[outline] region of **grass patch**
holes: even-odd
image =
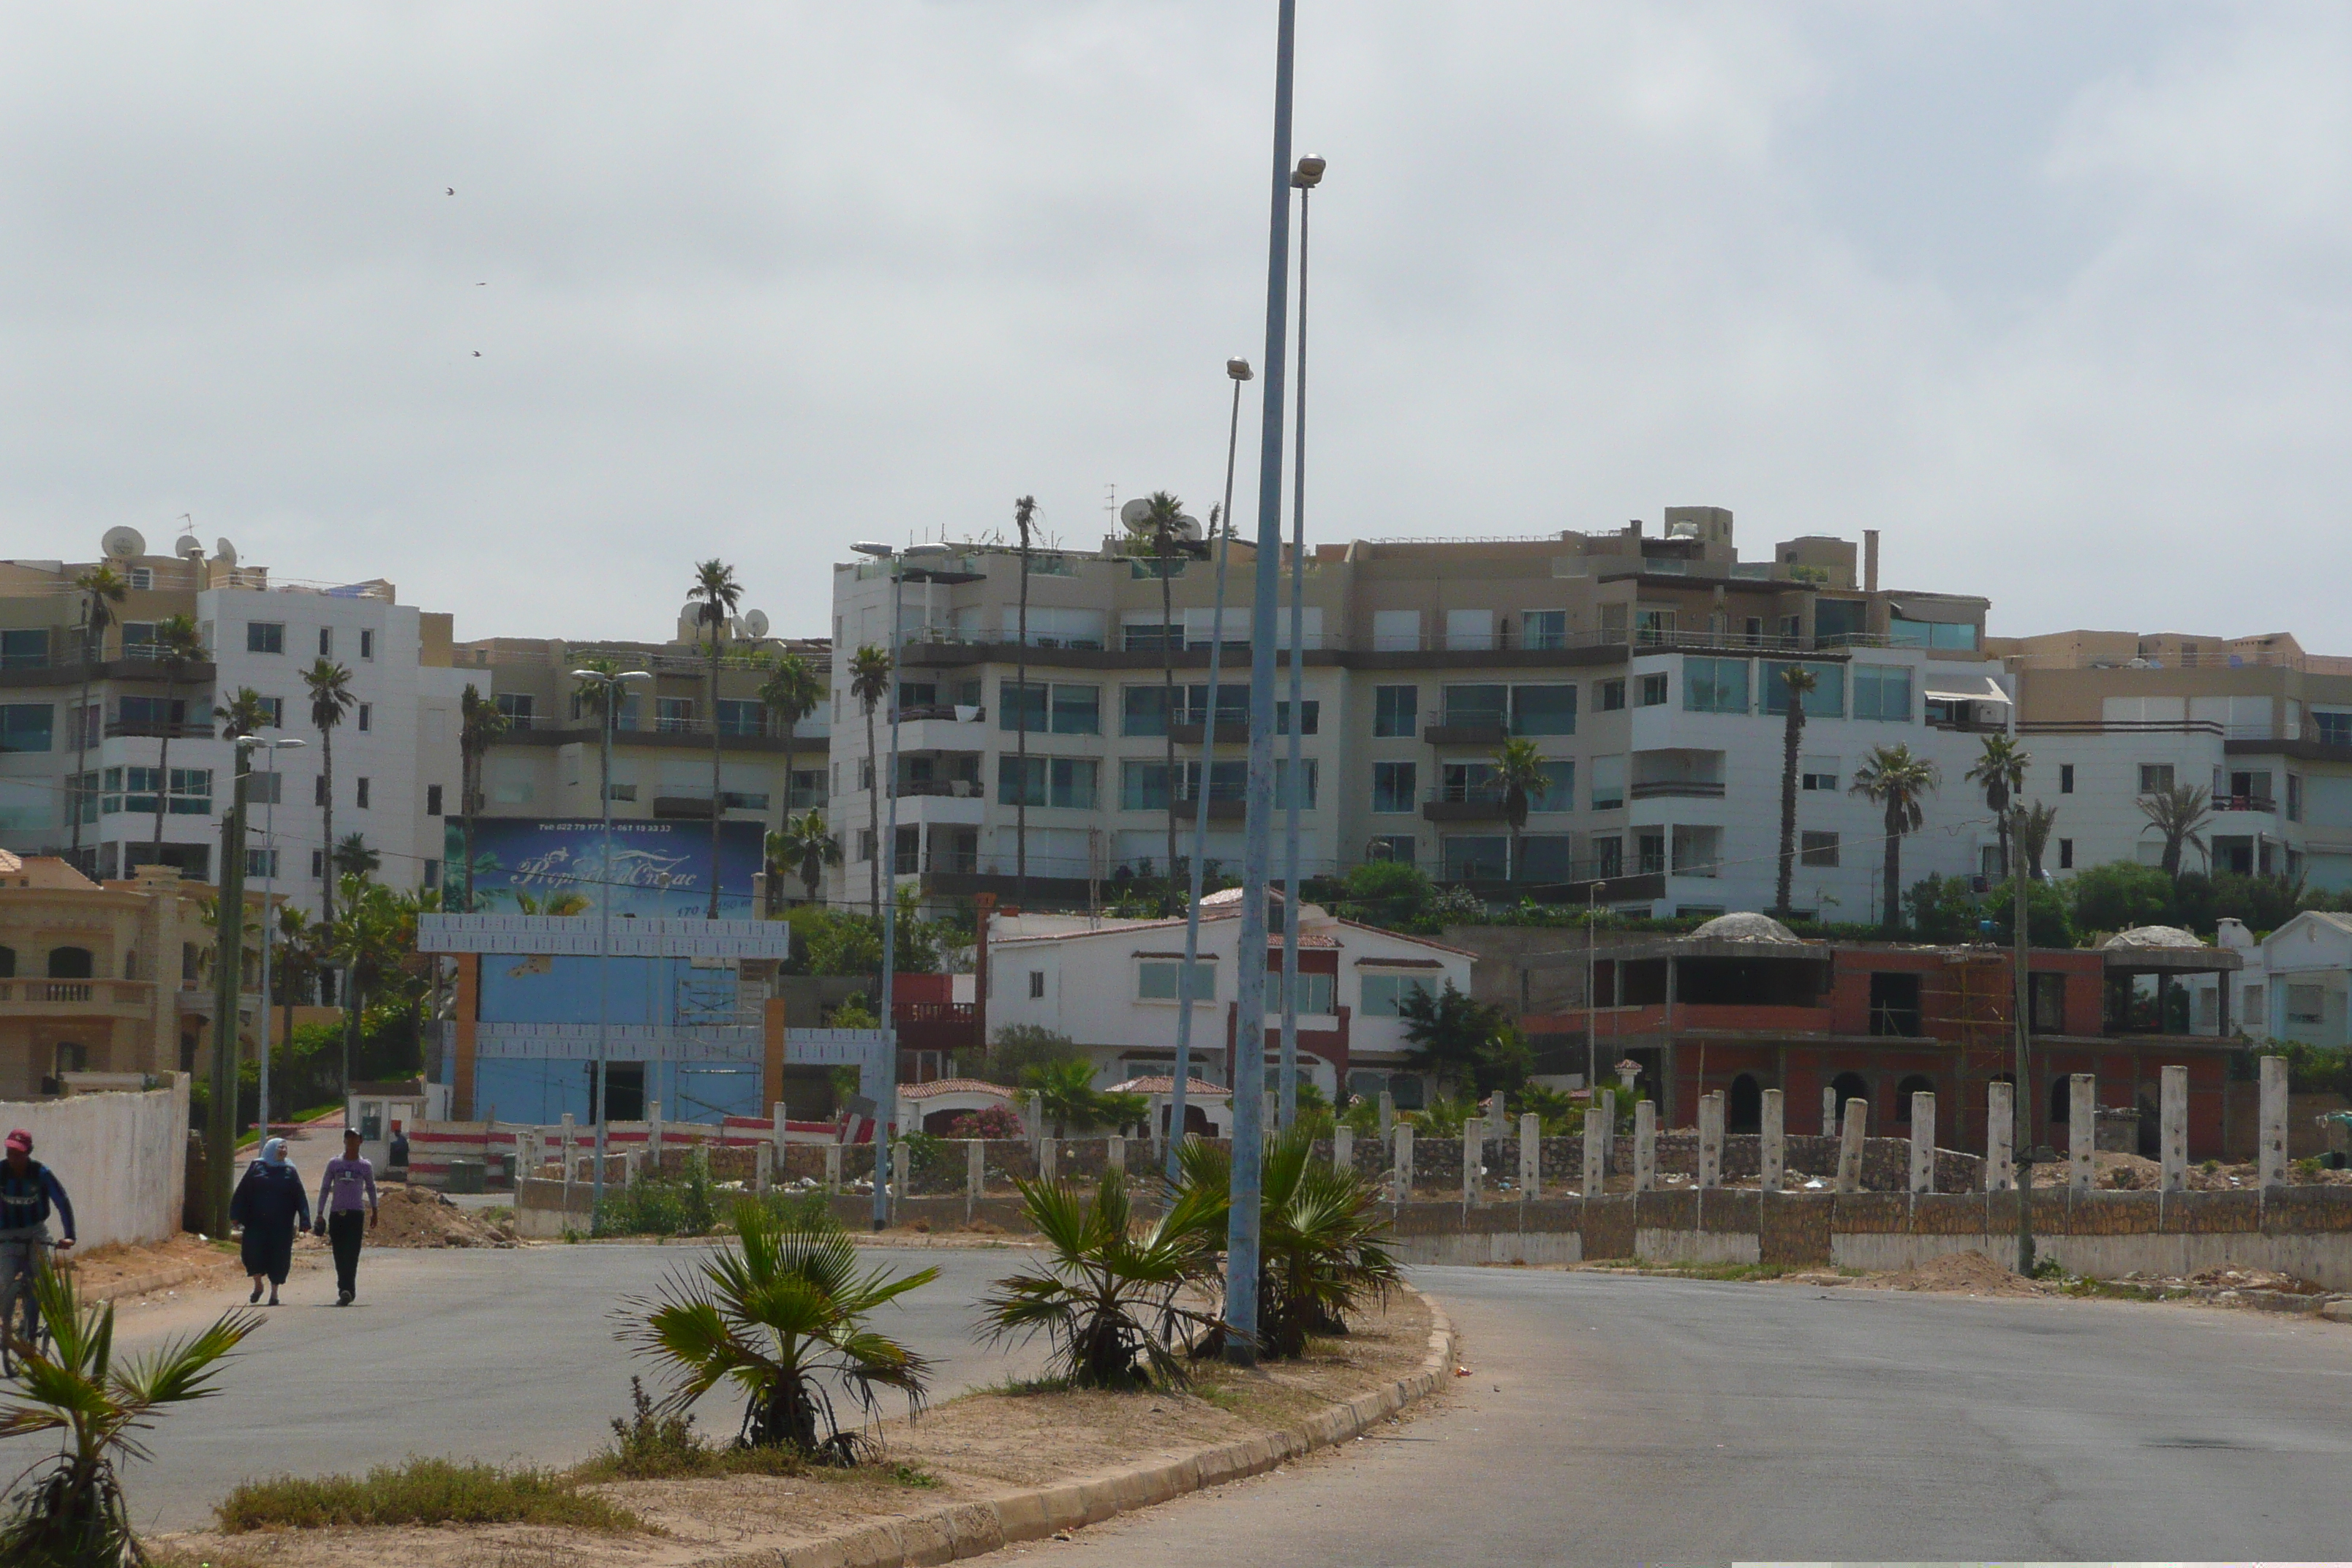
[[[939,1478],[914,1467],[901,1463],[889,1466],[886,1473],[892,1484],[906,1488],[924,1489],[936,1489],[944,1484]]]
[[[369,1526],[520,1523],[612,1531],[648,1530],[649,1526],[634,1513],[579,1489],[579,1479],[566,1472],[413,1457],[401,1465],[375,1467],[363,1477],[339,1475],[310,1479],[283,1476],[239,1484],[215,1510],[223,1531],[233,1534],[274,1528],[302,1529]]]

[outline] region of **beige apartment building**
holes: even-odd
[[[2062,871],[2119,859],[2158,860],[2163,846],[2137,803],[2147,792],[2181,783],[2209,791],[2210,815],[2200,830],[2206,847],[2188,851],[2188,866],[2248,874],[2280,874],[2330,891],[2352,888],[2352,658],[2308,654],[2286,633],[2238,638],[2077,630],[1991,643],[2017,682],[2021,738],[2033,757],[2026,796],[2058,807],[2050,869]]]
[[[1904,741],[1938,763],[1949,783],[1903,851],[1905,878],[1975,870],[1994,836],[1980,800],[1958,783],[1983,734],[2007,727],[2011,677],[1983,648],[1984,598],[1880,586],[1875,542],[1803,535],[1742,560],[1728,510],[1677,506],[1658,527],[1490,540],[1365,540],[1318,547],[1307,563],[1302,634],[1302,862],[1310,876],[1390,858],[1497,892],[1642,875],[1611,899],[1663,911],[1760,908],[1770,900],[1777,852],[1783,664],[1806,663],[1819,682],[1808,703],[1797,905],[1847,920],[1874,919],[1883,847],[1877,811],[1845,787],[1872,746]],[[1254,548],[1232,543],[1219,691],[1207,690],[1214,559],[1173,563],[1170,611],[1162,612],[1160,566],[1124,538],[1088,551],[1035,551],[1029,563],[1027,687],[1018,684],[1020,552],[993,543],[953,546],[952,563],[977,582],[906,584],[897,873],[935,894],[1014,893],[1023,804],[1031,903],[1085,908],[1123,877],[1165,867],[1169,798],[1181,807],[1180,854],[1189,855],[1194,792],[1209,792],[1212,860],[1239,866]],[[850,652],[887,642],[892,584],[886,563],[835,566],[832,817],[846,849],[835,896],[864,902],[876,844],[865,714],[846,687]],[[1515,842],[1489,784],[1495,751],[1515,734],[1538,743],[1553,781]],[[1162,648],[1174,648],[1181,689],[1171,710],[1161,691]],[[887,747],[887,711],[876,712],[876,747]],[[1172,728],[1179,761],[1171,781],[1164,752]],[[1286,593],[1277,643],[1289,642]]]

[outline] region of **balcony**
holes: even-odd
[[[2276,815],[2277,807],[2274,799],[2268,796],[2250,794],[2241,795],[2215,795],[2210,802],[2210,808],[2216,812],[2244,812]]]
[[[166,738],[177,740],[209,740],[215,738],[215,731],[210,723],[186,722],[173,724],[158,721],[110,721],[103,730],[107,739],[131,738]]]
[[[1246,720],[1221,720],[1216,722],[1213,743],[1220,746],[1245,744],[1250,737]],[[1170,726],[1170,738],[1177,744],[1182,746],[1200,746],[1208,725],[1200,722],[1180,723]]]
[[[21,1016],[88,1016],[144,1011],[152,1006],[155,989],[152,982],[104,980],[0,979],[0,1005]]]
[[[897,793],[902,797],[980,798],[985,795],[983,787],[978,781],[960,779],[907,780]]]
[[[1496,822],[1506,820],[1502,800],[1485,786],[1435,790],[1423,802],[1422,814],[1424,820],[1433,823]]]
[[[1718,799],[1725,797],[1726,786],[1723,782],[1694,779],[1664,779],[1635,782],[1631,786],[1632,798],[1638,800],[1666,798]]]
[[[1446,712],[1424,729],[1424,742],[1432,746],[1499,748],[1508,737],[1509,731],[1506,716],[1489,710],[1475,710],[1466,712]]]

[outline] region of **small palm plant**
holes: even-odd
[[[37,1305],[53,1342],[47,1352],[21,1340],[15,1344],[23,1391],[21,1402],[0,1407],[0,1438],[55,1432],[62,1442],[55,1459],[25,1472],[0,1523],[0,1561],[30,1568],[110,1568],[148,1561],[135,1537],[117,1468],[121,1460],[152,1458],[134,1434],[152,1428],[164,1407],[212,1396],[218,1365],[260,1322],[259,1315],[243,1310],[226,1313],[208,1329],[121,1366],[114,1358],[114,1309],[110,1304],[85,1308],[77,1301],[68,1276],[44,1268],[34,1284]]]
[[[1023,1082],[1036,1101],[1041,1115],[1054,1126],[1055,1137],[1066,1137],[1070,1126],[1088,1127],[1100,1121],[1100,1098],[1093,1088],[1094,1068],[1085,1058],[1034,1064],[1023,1070]]]
[[[1349,1314],[1384,1296],[1401,1279],[1381,1217],[1377,1193],[1358,1173],[1313,1159],[1313,1137],[1295,1128],[1269,1143],[1262,1168],[1261,1267],[1258,1290],[1260,1353],[1291,1359],[1305,1353],[1309,1335],[1345,1334]],[[1192,1139],[1180,1151],[1180,1179],[1171,1215],[1183,1212],[1205,1228],[1199,1239],[1203,1249],[1222,1243],[1229,1221],[1231,1159],[1225,1148]]]
[[[1073,1184],[1016,1180],[1026,1215],[1045,1246],[1046,1253],[1031,1270],[997,1279],[981,1302],[980,1337],[994,1342],[1049,1336],[1053,1374],[1074,1386],[1121,1389],[1179,1384],[1186,1379],[1184,1354],[1198,1333],[1219,1327],[1214,1315],[1185,1303],[1185,1293],[1208,1269],[1202,1239],[1219,1227],[1208,1216],[1214,1201],[1205,1191],[1180,1195],[1165,1215],[1149,1227],[1138,1227],[1122,1179],[1107,1170],[1090,1205]]]
[[[837,1219],[814,1205],[795,1205],[782,1214],[746,1201],[734,1213],[734,1242],[693,1268],[671,1276],[656,1298],[634,1298],[625,1309],[638,1320],[617,1336],[645,1355],[667,1363],[684,1379],[658,1408],[680,1414],[722,1382],[731,1383],[746,1400],[739,1447],[783,1447],[824,1463],[853,1464],[866,1446],[858,1432],[843,1430],[828,1386],[837,1382],[868,1415],[877,1408],[880,1390],[897,1389],[918,1412],[928,1392],[930,1361],[866,1324],[876,1310],[938,1278],[935,1267],[894,1279],[884,1271],[858,1272],[855,1247]]]

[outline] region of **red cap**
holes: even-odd
[[[34,1145],[32,1136],[28,1131],[22,1129],[15,1129],[6,1133],[5,1147],[9,1152],[29,1152]]]

